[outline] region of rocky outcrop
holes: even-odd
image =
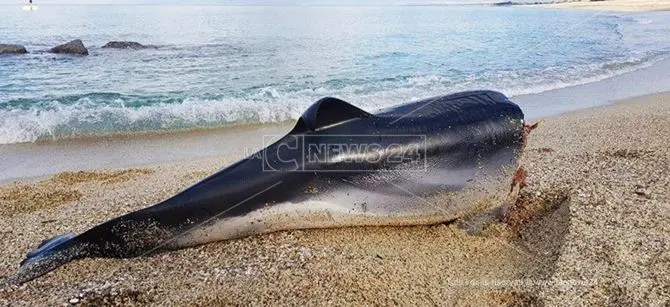
[[[563,2],[562,0],[552,1],[554,0],[550,0],[548,1],[541,1],[529,2],[531,1],[525,2],[508,1],[498,2],[493,3],[490,5],[497,6],[526,6],[535,5],[550,4]],[[599,0],[594,0],[597,1],[601,1]]]
[[[137,42],[127,41],[111,41],[104,45],[102,48],[124,49],[136,49],[134,50],[147,48],[150,46],[146,46],[141,44]]]
[[[515,3],[511,1],[502,1],[504,2],[499,2],[493,3],[493,6],[508,6],[515,5]]]
[[[66,43],[58,46],[51,49],[50,52],[55,53],[60,53],[76,55],[88,55],[88,49],[84,45],[82,41],[78,39]]]
[[[23,54],[27,53],[27,51],[25,47],[21,45],[1,44],[0,45],[0,54]]]

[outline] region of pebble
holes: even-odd
[[[642,196],[649,199],[650,197],[651,199],[651,195],[649,191],[649,190],[643,187],[639,187],[635,189],[635,193],[640,196]]]

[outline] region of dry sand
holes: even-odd
[[[29,283],[0,290],[0,305],[65,305],[72,303],[87,305],[266,305],[271,304],[316,305],[364,304],[369,305],[566,305],[585,304],[608,305],[670,305],[670,93],[641,97],[612,106],[579,111],[548,119],[532,134],[523,163],[529,172],[528,183],[510,216],[476,235],[467,234],[454,224],[410,227],[379,227],[283,232],[218,243],[136,259],[89,259],[73,262]],[[62,173],[50,178],[13,183],[0,188],[0,239],[4,247],[0,252],[0,277],[15,271],[20,260],[43,239],[70,231],[81,232],[93,225],[162,200],[231,161],[222,158],[154,166],[144,169]]]
[[[670,11],[670,0],[615,0],[591,1],[585,0],[587,1],[573,1],[560,3],[544,4],[539,6],[553,8],[589,9],[600,10],[626,12],[662,11]]]

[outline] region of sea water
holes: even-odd
[[[18,7],[3,5],[0,9],[0,43],[24,44],[30,53],[26,55],[0,56],[0,144],[8,144],[122,133],[185,130],[234,125],[278,122],[297,118],[313,102],[325,96],[333,96],[348,101],[369,111],[413,100],[465,90],[494,89],[513,97],[598,81],[652,65],[670,54],[670,19],[668,13],[641,13],[633,14],[521,7],[465,6],[304,6],[72,5],[42,5],[39,11],[25,12]],[[82,57],[47,53],[50,47],[78,38],[89,48],[90,55]],[[100,48],[113,39],[136,41],[152,47],[140,50],[114,50]],[[540,100],[534,108],[544,108]]]

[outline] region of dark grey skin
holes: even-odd
[[[520,108],[500,93],[489,91],[473,91],[438,97],[410,103],[371,114],[343,101],[333,98],[320,99],[305,112],[290,133],[253,155],[227,167],[159,204],[110,220],[77,236],[71,235],[61,236],[45,242],[36,250],[28,254],[17,274],[9,279],[9,283],[22,283],[38,277],[72,260],[87,257],[134,257],[216,241],[280,230],[294,229],[375,225],[404,225],[439,223],[454,219],[483,200],[507,193],[525,143],[523,114]]]

